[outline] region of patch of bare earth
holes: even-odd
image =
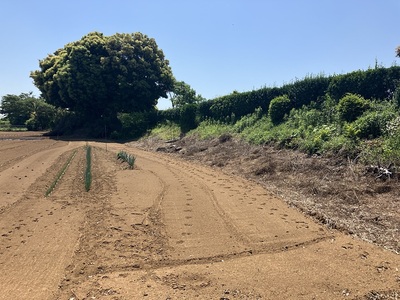
[[[395,253],[371,243],[365,242],[334,229],[329,218],[321,213],[325,207],[318,208],[323,225],[283,201],[300,201],[306,180],[296,188],[290,185],[284,169],[265,160],[269,156],[280,156],[264,149],[252,149],[229,139],[214,141],[210,144],[194,144],[194,149],[183,139],[181,152],[193,159],[197,156],[203,162],[189,161],[173,155],[142,150],[132,144],[102,143],[92,142],[92,186],[88,193],[84,187],[84,174],[86,162],[85,142],[70,142],[35,140],[17,147],[4,140],[0,141],[0,150],[13,148],[0,171],[0,209],[0,299],[36,299],[61,300],[106,299],[112,300],[143,299],[397,299],[400,288],[400,257]],[[72,153],[76,153],[65,173],[47,198],[43,195]],[[135,169],[130,170],[115,157],[121,149],[136,157]],[[305,157],[286,166],[300,166]],[[231,160],[233,151],[239,153],[237,163]],[[268,177],[273,178],[268,189],[265,182]],[[309,202],[304,207],[314,207]],[[163,145],[166,151],[171,145]]]
[[[201,141],[194,138],[187,138],[169,143],[154,139],[145,140],[134,144],[150,150],[173,153],[188,160],[201,162],[205,164],[259,183],[278,195],[291,206],[295,207],[330,228],[335,228],[398,253],[400,253],[400,194],[399,177],[383,180],[368,172],[365,167],[350,160],[307,155],[296,151],[275,148],[268,146],[256,146],[224,136],[217,139]]]

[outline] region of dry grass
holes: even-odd
[[[396,300],[400,299],[400,292],[398,291],[372,291],[368,293],[368,294],[361,298],[356,298],[356,300]]]

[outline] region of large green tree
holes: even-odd
[[[29,130],[40,130],[49,129],[52,125],[55,119],[57,111],[56,111],[55,107],[47,103],[42,98],[37,98],[31,93],[22,93],[19,95],[14,95],[10,94],[3,96],[0,109],[0,113],[4,114],[9,121],[11,125],[27,125]]]
[[[34,99],[32,95],[28,93],[24,93],[19,95],[15,95],[9,94],[2,97],[0,113],[4,114],[9,121],[11,125],[25,125],[25,123],[30,117],[32,110],[32,103]]]
[[[174,79],[169,63],[165,58],[162,50],[158,48],[155,40],[139,32],[131,34],[117,34],[110,36],[105,36],[97,31],[83,37],[79,40],[68,44],[39,62],[40,69],[32,72],[31,76],[46,102],[73,112],[79,115],[89,123],[98,121],[107,122],[115,121],[118,113],[127,113],[152,110],[160,97],[167,97],[167,93],[172,90]]]

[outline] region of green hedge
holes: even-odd
[[[234,92],[231,94],[202,102],[196,105],[196,115],[199,121],[210,119],[230,123],[238,120],[244,116],[253,113],[255,109],[260,107],[264,113],[268,113],[269,106],[272,99],[280,96],[287,95],[291,100],[292,108],[300,108],[313,102],[319,104],[324,101],[326,95],[330,96],[334,101],[338,102],[345,94],[350,93],[357,94],[366,99],[378,99],[382,100],[392,98],[397,87],[400,86],[400,67],[395,66],[388,68],[379,68],[355,71],[347,74],[330,76],[319,75],[315,76],[307,76],[303,79],[278,87],[266,87],[256,90],[245,92]],[[159,112],[159,121],[169,120],[179,124],[182,114],[179,109],[171,109]]]
[[[197,127],[196,114],[197,110],[197,106],[194,104],[186,104],[180,108],[180,128],[182,133],[186,133],[191,130],[196,128]]]
[[[388,68],[382,68],[369,69],[365,71],[359,70],[346,74],[334,76],[331,81],[327,90],[328,94],[336,100],[340,99],[347,93],[359,94],[366,99],[378,99],[382,100],[391,98],[394,92],[399,85],[400,81],[400,67],[396,66]]]

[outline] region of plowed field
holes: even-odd
[[[397,254],[326,228],[286,205],[283,201],[261,186],[210,167],[181,160],[166,154],[146,152],[123,144],[88,142],[92,147],[92,185],[89,192],[85,192],[84,175],[86,164],[85,142],[45,139],[39,136],[26,138],[28,134],[3,135],[0,145],[0,299],[257,299],[397,299],[400,289],[400,258]],[[115,158],[120,149],[136,156],[135,168],[131,170]],[[44,196],[67,161],[74,154],[70,164],[50,195]]]

